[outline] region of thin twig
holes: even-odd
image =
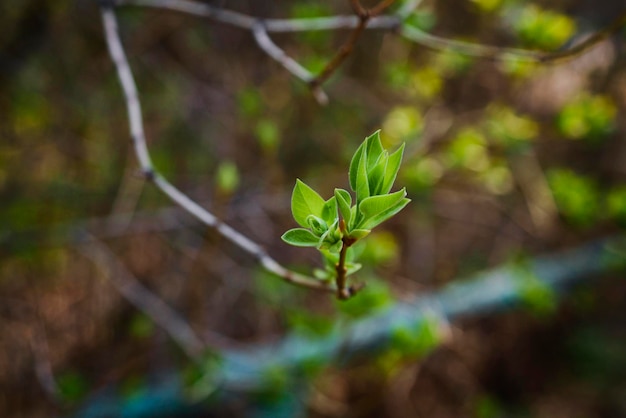
[[[327,17],[292,19],[260,19],[256,17],[206,4],[187,0],[118,0],[117,5],[124,5],[167,9],[210,19],[251,31],[261,21],[268,33],[282,33],[312,31],[323,31],[345,29],[355,29],[359,24],[359,18],[353,15],[339,15]],[[371,19],[368,25],[368,29],[390,30],[397,27],[401,21],[396,16],[380,16]]]
[[[381,0],[377,5],[373,7],[368,10],[368,13],[370,17],[374,17],[381,14],[383,12],[396,1],[394,0]]]
[[[368,20],[367,18],[359,18],[359,24],[352,32],[348,39],[340,48],[333,58],[329,61],[321,72],[312,80],[309,83],[312,89],[319,88],[337,69],[351,53],[358,39],[365,28],[366,28]]]
[[[314,80],[314,75],[289,56],[271,40],[263,23],[259,22],[252,29],[253,34],[258,46],[286,69],[293,75],[306,83],[310,83],[313,78]],[[328,104],[328,97],[324,91],[320,89],[312,89],[315,98],[320,105],[324,105]]]
[[[335,55],[327,64],[317,77],[309,82],[313,91],[319,88],[339,67],[352,52],[356,43],[372,18],[379,14],[395,1],[393,0],[383,0],[372,9],[367,9],[362,6],[359,0],[349,0],[358,18],[358,24],[351,34],[347,41],[343,44]]]
[[[128,112],[130,130],[136,155],[145,177],[152,182],[173,201],[207,226],[212,227],[225,238],[254,257],[267,271],[276,275],[288,282],[313,289],[334,292],[334,285],[288,270],[268,255],[262,247],[221,221],[170,183],[155,170],[148,151],[143,126],[141,109],[135,82],[119,36],[115,14],[112,9],[105,7],[101,8],[106,40],[111,57],[115,65],[125,98]]]
[[[438,51],[450,51],[465,55],[502,61],[519,60],[537,62],[558,62],[578,56],[614,34],[626,24],[626,13],[622,13],[607,26],[592,34],[584,41],[561,51],[549,52],[483,45],[443,38],[426,32],[413,26],[402,24],[415,8],[419,6],[422,0],[412,0],[405,3],[393,14],[372,17],[369,21],[365,29],[394,30],[400,27],[400,34],[409,40]],[[187,0],[117,0],[117,5],[129,5],[167,9],[207,18],[244,29],[251,30],[260,19],[245,14]],[[261,20],[268,33],[277,32],[298,32],[323,30],[356,29],[360,24],[360,19],[356,16],[339,15],[330,17],[295,19],[267,19]]]
[[[400,34],[407,39],[438,51],[448,51],[474,57],[491,59],[499,61],[509,61],[513,60],[546,63],[557,63],[577,57],[616,33],[626,24],[626,11],[617,17],[607,26],[589,36],[583,41],[561,51],[548,52],[513,48],[507,48],[477,44],[473,43],[442,38],[423,31],[413,26],[405,25],[401,27]]]
[[[92,236],[88,236],[89,244],[80,246],[80,251],[95,263],[106,275],[123,297],[148,316],[160,327],[167,332],[170,336],[190,358],[197,359],[206,349],[205,345],[185,320],[178,315],[175,311],[160,298],[145,287],[130,273],[109,248]]]

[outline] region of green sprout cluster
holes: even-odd
[[[357,271],[361,266],[353,261],[353,255],[349,248],[355,243],[369,234],[372,229],[395,215],[410,202],[404,188],[396,192],[390,193],[400,167],[405,144],[391,154],[383,148],[380,138],[380,132],[378,131],[365,139],[352,157],[349,170],[349,180],[351,189],[355,192],[356,197],[354,205],[352,196],[347,190],[337,188],[331,198],[325,200],[313,189],[298,179],[292,193],[291,208],[294,219],[302,227],[291,229],[281,236],[286,243],[300,247],[316,247],[323,255],[325,270],[314,270],[315,276],[322,280],[336,279],[339,297],[344,300],[352,294],[345,287],[345,278]]]

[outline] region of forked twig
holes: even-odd
[[[253,34],[258,46],[270,56],[296,77],[306,83],[310,83],[314,79],[314,75],[296,61],[287,55],[285,51],[280,48],[271,40],[263,23],[259,21],[252,29]],[[328,97],[324,91],[320,88],[313,88],[312,92],[315,98],[320,105],[324,105],[328,104]]]
[[[554,63],[574,58],[613,35],[626,24],[626,13],[621,14],[605,27],[593,33],[581,42],[559,51],[541,51],[484,45],[444,38],[430,34],[418,28],[404,23],[414,9],[418,7],[422,0],[412,0],[404,3],[394,14],[373,16],[364,30],[393,30],[400,29],[400,34],[408,40],[438,51],[449,51],[465,55],[502,61],[517,60]],[[276,32],[281,33],[325,30],[354,29],[360,25],[360,19],[356,16],[339,15],[329,17],[294,19],[261,19],[242,13],[188,0],[117,0],[116,5],[131,5],[156,8],[162,8],[207,18],[243,29],[251,30],[260,20],[268,33]],[[380,4],[381,8],[387,2],[383,0]]]
[[[395,1],[393,0],[383,0],[371,9],[367,9],[362,6],[359,0],[351,0],[351,4],[358,18],[358,24],[351,34],[347,41],[342,45],[335,55],[327,64],[315,79],[311,80],[309,83],[313,91],[321,86],[339,67],[352,52],[359,38],[367,26],[369,21],[383,11]]]
[[[270,257],[261,246],[224,223],[211,213],[195,202],[160,175],[153,166],[147,146],[143,125],[141,107],[134,79],[120,39],[115,14],[112,8],[102,5],[101,10],[106,40],[110,55],[115,65],[118,77],[122,87],[125,98],[129,121],[130,131],[136,156],[146,179],[152,182],[166,195],[173,201],[207,226],[212,227],[225,238],[254,257],[266,270],[288,282],[313,289],[335,292],[334,285],[289,270]]]

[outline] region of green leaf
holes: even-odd
[[[349,168],[349,180],[350,186],[353,191],[356,191],[357,187],[357,175],[359,164],[361,159],[361,155],[365,152],[366,148],[366,142],[364,141],[358,148],[352,158]]]
[[[313,247],[318,246],[319,238],[307,229],[300,228],[297,228],[286,231],[281,237],[283,241],[291,245],[299,247]]]
[[[338,243],[341,243],[341,234],[338,228],[338,218],[321,236],[318,241],[317,246],[318,249],[330,249],[334,252],[331,247]]]
[[[292,193],[291,207],[293,216],[297,223],[303,227],[308,228],[307,219],[308,215],[313,215],[321,217],[325,202],[320,195],[302,181],[298,179]]]
[[[314,215],[309,215],[306,220],[308,226],[316,236],[320,236],[328,231],[328,226],[326,222],[322,219]]]
[[[369,167],[373,167],[379,159],[384,150],[380,138],[380,130],[378,130],[365,139],[366,147],[366,152],[368,156],[367,165]]]
[[[350,231],[349,236],[349,237],[354,239],[356,240],[361,239],[368,235],[371,231],[372,230],[366,229],[357,229]]]
[[[367,152],[362,152],[358,165],[356,179],[356,185],[357,205],[365,198],[369,197],[369,185],[367,171]]]
[[[380,190],[380,194],[389,193],[397,176],[400,166],[402,159],[405,144],[403,143],[398,150],[389,156],[387,164],[385,168],[384,181],[382,185]]]
[[[371,229],[375,227],[381,223],[389,219],[395,215],[407,205],[411,200],[407,198],[402,198],[398,203],[386,210],[362,221],[359,227],[363,229]]]
[[[403,187],[403,189],[394,193],[384,195],[372,196],[367,198],[362,201],[359,207],[360,212],[363,214],[365,219],[369,218],[387,210],[397,204],[400,200],[406,196],[406,191]]]
[[[322,218],[326,223],[331,224],[338,218],[338,209],[337,200],[335,196],[333,196],[325,202],[322,211]]]
[[[388,153],[384,151],[374,166],[370,169],[368,173],[368,177],[370,196],[379,195],[383,184],[386,169],[388,158]]]
[[[355,273],[356,272],[361,269],[362,265],[358,263],[355,263],[347,262],[345,266],[347,271],[346,272],[346,276],[348,276]]]
[[[337,188],[335,191],[335,197],[338,204],[340,213],[346,224],[346,226],[349,226],[351,218],[351,207],[352,199],[350,194],[346,190]]]

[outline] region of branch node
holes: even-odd
[[[148,181],[153,182],[155,179],[156,174],[154,170],[151,168],[144,168],[142,171],[142,176]]]

